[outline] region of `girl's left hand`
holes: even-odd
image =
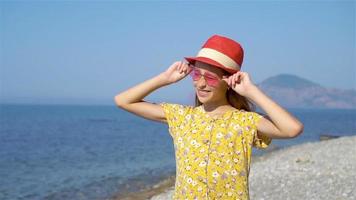
[[[239,71],[231,75],[227,78],[223,78],[223,80],[227,83],[229,87],[239,94],[243,96],[248,96],[252,88],[256,86],[255,85],[251,80],[248,73],[246,72]]]

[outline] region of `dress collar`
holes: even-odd
[[[203,105],[199,105],[201,106],[198,106],[198,110],[204,115],[206,119],[213,120],[213,121],[216,120],[226,120],[230,118],[234,112],[238,112],[241,110],[235,109],[230,109],[228,110],[223,114],[219,116],[210,116],[210,114],[209,114],[204,110]]]

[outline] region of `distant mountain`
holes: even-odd
[[[331,88],[327,88],[308,80],[294,75],[288,74],[279,74],[279,75],[268,78],[257,85],[269,96],[274,100],[281,105],[285,107],[302,108],[351,108],[356,109],[356,90],[352,89],[346,90]]]

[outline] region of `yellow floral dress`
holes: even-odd
[[[262,116],[255,112],[246,111],[242,109],[238,110],[230,110],[226,112],[220,117],[214,118],[206,113],[201,105],[196,107],[192,106],[163,102],[159,104],[163,109],[166,117],[170,135],[172,136],[174,145],[176,162],[176,177],[175,188],[173,199],[185,200],[186,199],[198,200],[205,199],[221,199],[225,200],[230,199],[239,199],[244,200],[249,199],[249,185],[248,180],[251,156],[253,146],[259,148],[265,148],[270,144],[272,139],[264,136],[257,138],[257,124]]]

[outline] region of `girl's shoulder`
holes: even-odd
[[[264,116],[262,113],[255,111],[250,111],[242,109],[238,109],[233,111],[234,112],[233,119],[240,124],[245,125],[255,124],[256,122]]]
[[[166,106],[179,109],[193,109],[194,107],[195,106],[182,104],[178,103],[166,102],[160,102],[159,105],[164,106]]]
[[[171,113],[172,115],[181,116],[191,113],[194,111],[194,106],[190,105],[181,104],[177,103],[167,102],[162,102],[158,104],[164,109],[165,113]]]

